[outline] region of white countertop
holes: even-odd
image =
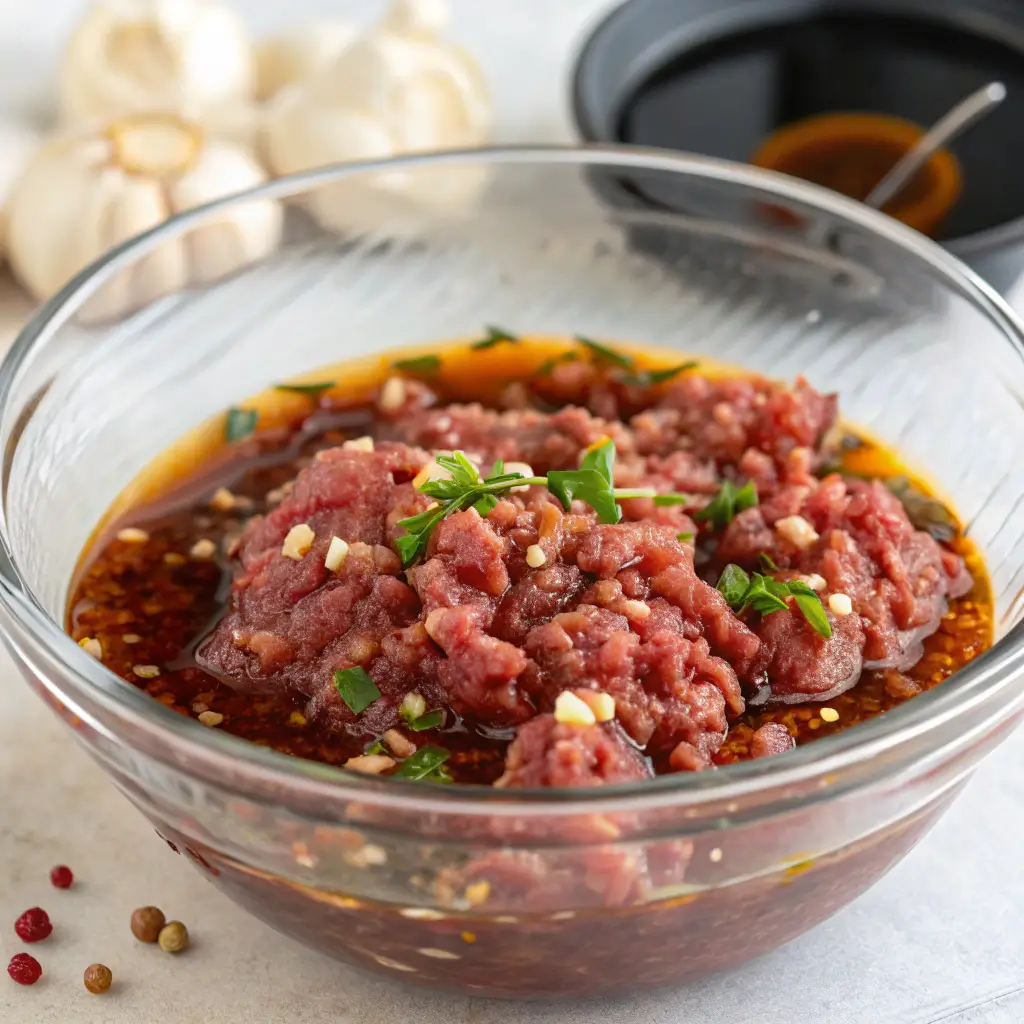
[[[268,1024],[344,1022],[348,1024],[589,1024],[597,1020],[636,1024],[879,1024],[976,1024],[1024,1022],[1024,731],[1020,731],[984,764],[967,790],[929,836],[877,886],[819,929],[754,964],[687,989],[614,1003],[506,1004],[437,996],[354,972],[275,934],[237,909],[167,847],[80,751],[52,713],[28,693],[6,655],[0,652],[0,971],[22,947],[10,925],[23,909],[38,904],[48,908],[56,923],[54,935],[37,951],[47,973],[33,989],[15,986],[0,972],[0,1023],[9,1024],[151,1024]],[[559,141],[570,137],[565,79],[572,42],[606,4],[603,0],[452,0],[455,35],[476,53],[494,82],[500,141]],[[45,110],[45,86],[62,37],[85,0],[0,0],[0,107]],[[178,959],[135,943],[127,926],[132,908],[152,902],[189,924],[193,947]],[[239,0],[257,31],[274,28],[285,5],[296,17],[340,13],[363,23],[379,6],[366,0]],[[29,307],[0,274],[0,342],[4,343]],[[93,961],[105,962],[115,974],[115,987],[104,997],[90,996],[81,985],[82,970]],[[51,865],[69,863],[80,880],[72,890],[58,893],[47,881]]]

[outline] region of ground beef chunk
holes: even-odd
[[[572,407],[550,414],[529,410],[509,410],[501,412],[475,404],[454,405],[397,418],[392,427],[401,440],[433,450],[463,450],[472,458],[489,465],[496,459],[527,462],[536,473],[545,473],[550,470],[576,468],[582,449],[607,437],[614,439],[619,454],[631,454],[633,447],[632,437],[621,423],[608,421],[592,416],[586,409]]]
[[[641,780],[650,777],[652,773],[641,754],[614,723],[580,726],[559,724],[551,714],[541,714],[519,727],[506,755],[505,773],[494,785],[512,788],[553,786],[558,787],[590,786]]]
[[[414,627],[421,610],[416,593],[399,578],[400,559],[385,544],[388,511],[398,502],[423,508],[427,502],[409,484],[425,454],[401,445],[382,445],[372,454],[340,448],[327,450],[302,471],[281,503],[266,516],[251,520],[241,539],[229,611],[197,652],[198,663],[242,691],[269,692],[285,689],[310,698],[309,713],[315,719],[345,724],[356,719],[331,685],[334,671],[358,665],[369,671],[384,698],[370,710],[365,721],[394,724],[402,697],[413,689],[443,697],[437,681],[438,656],[424,641],[421,627]],[[300,524],[307,524],[316,536],[308,552],[297,560],[284,555],[281,548],[290,529]],[[333,535],[349,542],[348,556],[336,572],[326,570],[325,555]]]
[[[686,449],[698,458],[714,460],[720,467],[738,463],[748,449],[755,448],[780,461],[793,449],[799,447],[817,449],[835,420],[837,401],[835,395],[823,396],[800,377],[791,390],[776,382],[742,378],[714,379],[697,375],[687,375],[674,382],[658,405],[635,416],[630,422],[640,453],[666,455],[675,449]]]
[[[751,756],[755,759],[772,756],[789,751],[795,747],[795,739],[784,724],[776,722],[770,722],[757,729],[753,734],[751,741]]]
[[[828,640],[816,632],[802,615],[793,611],[778,611],[764,617],[756,629],[770,655],[767,671],[773,699],[787,703],[797,703],[808,699],[827,700],[847,690],[857,682],[861,674],[864,633],[857,615],[831,616],[832,636]]]

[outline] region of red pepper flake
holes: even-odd
[[[46,939],[52,932],[52,924],[46,911],[36,906],[24,912],[16,921],[14,927],[15,932],[23,941],[31,943]]]
[[[50,879],[53,886],[59,889],[69,889],[75,880],[71,869],[64,865],[58,865],[51,870]]]
[[[19,953],[12,957],[7,968],[8,975],[16,982],[23,985],[34,985],[42,975],[42,967],[35,958],[26,953]]]

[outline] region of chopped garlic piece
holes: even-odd
[[[382,386],[379,399],[379,405],[382,410],[388,412],[396,411],[405,403],[407,391],[405,382],[399,377],[390,377]]]
[[[216,552],[216,546],[214,542],[206,537],[196,542],[189,551],[192,558],[202,560],[207,560],[213,557]]]
[[[149,539],[149,534],[144,530],[133,527],[130,527],[119,530],[116,536],[119,541],[126,543],[146,543]]]
[[[102,659],[103,650],[100,641],[94,638],[87,637],[80,640],[79,644],[86,653],[97,659]]]
[[[808,521],[798,514],[777,520],[774,526],[777,532],[796,547],[802,550],[807,549],[819,539],[819,535]]]
[[[642,622],[649,618],[651,614],[651,610],[649,606],[641,601],[628,599],[622,603],[621,607],[617,609],[631,622]]]
[[[351,770],[366,774],[379,774],[395,766],[395,760],[389,756],[378,754],[368,754],[349,758],[345,763],[344,767]]]
[[[547,557],[543,549],[537,544],[532,544],[527,548],[526,555],[526,561],[529,567],[534,568],[539,568],[546,563]]]
[[[528,464],[524,462],[513,461],[505,464],[504,469],[506,473],[518,473],[525,477],[532,477],[535,475],[532,467]],[[510,493],[527,491],[530,485],[521,485],[510,488]]]
[[[554,713],[555,720],[561,724],[580,726],[587,726],[596,724],[597,718],[590,706],[574,693],[570,691],[564,691],[556,698]]]
[[[349,546],[346,541],[333,535],[325,558],[325,566],[329,571],[336,572],[344,562],[348,555],[349,551]]]
[[[830,707],[821,708],[820,715],[822,720],[828,723],[833,723],[839,720],[839,713],[834,709]]]
[[[309,551],[315,538],[315,533],[307,524],[302,523],[294,526],[290,529],[284,540],[281,551],[282,556],[298,561],[302,559]]]
[[[720,863],[724,855],[721,848],[715,847],[709,852],[709,859],[714,863]]]
[[[598,691],[579,691],[577,695],[587,704],[593,713],[597,722],[606,722],[615,719],[616,703],[614,697],[606,693]]]
[[[235,507],[235,497],[228,488],[220,487],[213,495],[210,501],[210,505],[214,510],[224,512],[229,511]]]
[[[448,609],[444,608],[436,608],[429,613],[424,622],[424,628],[430,638],[436,642],[439,642],[437,636],[441,622],[445,617]]]
[[[364,436],[356,439],[349,440],[343,443],[342,448],[347,450],[351,450],[365,452],[373,452],[375,448],[373,437],[368,436]]]
[[[827,587],[826,581],[820,574],[811,574],[803,578],[809,588],[819,593]]]
[[[471,907],[479,906],[488,900],[491,890],[491,886],[489,882],[485,880],[480,880],[467,886],[465,893],[465,898]]]
[[[140,635],[133,633],[127,633],[122,635],[122,641],[127,644],[134,644],[140,642],[142,638]]]
[[[414,487],[418,489],[425,483],[431,480],[450,479],[451,475],[449,471],[435,461],[431,461],[423,466],[412,482]],[[435,460],[437,455],[452,455],[452,452],[444,450],[435,452]]]
[[[844,616],[848,615],[853,611],[852,602],[849,596],[843,593],[835,593],[830,596],[828,601],[830,610],[837,616]]]
[[[417,747],[404,735],[396,729],[389,729],[383,734],[382,741],[392,753],[401,758],[406,758],[411,756],[416,753]]]
[[[157,678],[160,674],[160,670],[158,666],[149,664],[139,664],[133,666],[132,672],[140,678]]]
[[[202,712],[198,716],[198,721],[205,726],[213,728],[220,725],[224,720],[224,715],[215,712],[207,710]]]

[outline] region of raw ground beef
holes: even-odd
[[[818,476],[837,403],[800,380],[793,389],[752,378],[713,379],[687,373],[646,408],[637,389],[614,386],[588,362],[559,366],[546,383],[547,399],[586,401],[551,412],[437,404],[426,386],[404,382],[382,406],[376,447],[345,445],[322,452],[300,472],[278,506],[246,527],[236,553],[230,609],[198,651],[199,664],[241,691],[302,695],[311,721],[375,737],[399,724],[402,701],[411,693],[469,723],[516,733],[507,751],[501,787],[589,786],[642,780],[657,772],[706,769],[749,698],[794,702],[832,698],[857,682],[864,668],[904,669],[920,655],[920,640],[936,628],[948,600],[971,585],[962,561],[912,525],[901,503],[881,483]],[[452,514],[434,529],[423,558],[404,571],[395,546],[399,520],[430,507],[412,482],[438,451],[462,450],[486,472],[495,459],[528,464],[534,474],[577,467],[585,449],[609,437],[617,445],[616,486],[688,494],[685,503],[657,508],[650,498],[623,500],[623,522],[603,525],[585,503],[565,509],[541,486],[507,494],[483,517],[474,507]],[[713,584],[727,562],[760,572],[766,554],[778,580],[802,579],[819,592],[827,610],[833,594],[850,600],[827,611],[832,637],[821,637],[791,602],[788,611],[736,614]],[[739,486],[750,480],[760,500],[721,529],[701,513],[726,481]],[[555,719],[556,700],[567,691],[614,699],[613,720],[575,723]],[[331,681],[337,669],[363,667],[382,695],[359,715],[352,713]],[[753,757],[777,755],[793,746],[786,728],[767,724],[752,737]],[[290,529],[304,524],[316,535],[307,553],[291,558],[281,551]],[[347,557],[335,572],[324,566],[332,536],[348,543]]]

